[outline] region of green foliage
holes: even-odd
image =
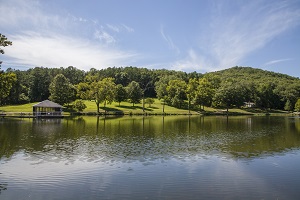
[[[82,82],[77,85],[75,87],[77,91],[77,97],[85,100],[89,99],[89,93],[90,89],[91,89],[89,84],[85,82]]]
[[[300,97],[295,104],[295,111],[300,112]]]
[[[87,108],[87,107],[83,100],[79,99],[77,99],[73,104],[75,109],[76,109],[81,112],[85,109]]]
[[[127,93],[125,88],[120,84],[119,83],[116,87],[115,100],[115,101],[119,103],[119,106],[121,102],[126,100],[127,98]]]
[[[146,98],[145,101],[145,103],[149,105],[148,107],[152,107],[150,106],[156,101],[152,98]]]
[[[4,47],[11,45],[12,45],[12,42],[6,39],[8,38],[4,35],[3,36],[0,32],[0,47]],[[0,49],[0,53],[3,54],[5,53],[3,49],[1,48]],[[1,67],[2,61],[0,61],[0,69]]]
[[[134,107],[134,104],[139,103],[140,103],[141,99],[142,99],[143,91],[140,87],[140,86],[137,82],[133,81],[126,87],[127,95],[129,96],[127,96],[129,100],[133,105]]]
[[[59,74],[55,76],[49,87],[49,90],[51,94],[49,98],[51,100],[59,104],[63,105],[71,102],[75,99],[76,95],[76,90],[75,88],[63,74]]]
[[[152,98],[156,97],[162,101],[162,107],[163,113],[165,104],[182,108],[186,108],[186,104],[190,108],[208,107],[212,105],[216,107],[240,107],[246,102],[254,102],[256,106],[262,109],[287,109],[292,110],[297,100],[300,96],[300,79],[282,74],[246,67],[235,67],[220,71],[208,73],[203,75],[195,72],[189,73],[165,69],[151,70],[145,68],[129,67],[115,67],[98,70],[93,68],[86,72],[71,66],[65,68],[48,68],[38,67],[24,71],[7,69],[6,73],[2,72],[2,75],[12,73],[16,74],[16,81],[13,81],[11,86],[3,82],[4,76],[2,76],[2,85],[1,89],[3,94],[5,88],[11,88],[1,96],[1,104],[13,104],[24,103],[29,100],[32,102],[40,101],[50,98],[49,88],[50,84],[58,74],[62,74],[68,79],[70,84],[74,84],[77,91],[77,98],[84,99],[95,100],[96,104],[104,103],[104,106],[108,103],[113,101],[112,98],[119,103],[125,100],[124,86],[126,89],[126,93],[130,91],[131,97],[126,96],[133,105],[148,97]],[[112,79],[105,88],[103,81],[108,79]],[[135,86],[138,90],[128,89],[133,87],[132,82],[136,82]],[[97,82],[101,82],[100,86]]]
[[[292,102],[291,104],[290,100],[287,100],[284,107],[284,110],[288,111],[292,111],[293,109]]]
[[[13,73],[6,73],[0,72],[0,105],[2,105],[2,101],[8,96],[13,85],[16,81],[16,75]]]
[[[89,99],[94,100],[97,106],[97,112],[100,112],[100,103],[104,103],[104,108],[108,102],[108,104],[110,104],[112,103],[115,97],[115,88],[116,86],[113,78],[104,78],[103,80],[95,82],[92,83],[91,86],[89,93]]]
[[[6,39],[8,38],[4,35],[3,36],[0,32],[0,46],[5,47],[13,44],[12,43],[12,42]],[[4,54],[4,51],[1,47],[0,49],[0,53],[3,54]]]
[[[215,91],[215,90],[212,83],[206,78],[200,78],[199,81],[198,85],[195,91],[195,96],[194,94],[193,100],[194,104],[199,105],[201,108],[201,104],[204,108],[204,106],[211,106],[213,95],[214,97]]]
[[[48,99],[50,95],[49,88],[51,81],[50,73],[48,68],[38,67],[35,68],[30,70],[29,79],[30,79],[29,90],[29,96],[32,102],[36,102],[41,101]]]
[[[173,106],[178,108],[182,108],[184,101],[186,98],[186,90],[187,86],[186,82],[180,79],[176,79],[174,80],[170,80],[166,89],[168,94],[167,101]]]

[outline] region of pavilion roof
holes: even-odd
[[[49,100],[45,100],[41,102],[34,105],[32,106],[35,107],[40,107],[55,108],[60,108],[64,107],[56,103]]]

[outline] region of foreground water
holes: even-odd
[[[82,117],[70,119],[41,120],[25,119],[0,119],[0,199],[142,199],[299,199],[300,192],[300,119],[288,117],[228,117],[172,116],[160,117],[130,117],[112,118]]]

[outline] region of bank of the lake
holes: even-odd
[[[146,104],[144,106],[144,111],[142,103],[136,104],[134,106],[130,103],[126,102],[121,102],[120,105],[116,102],[106,105],[106,107],[100,107],[100,113],[97,112],[97,108],[95,102],[86,100],[84,102],[87,107],[84,111],[78,112],[73,109],[64,109],[63,116],[82,115],[228,115],[226,114],[233,116],[238,115],[292,115],[294,114],[289,112],[278,110],[265,110],[254,108],[247,108],[243,109],[233,108],[229,109],[227,113],[226,109],[218,109],[210,107],[205,107],[204,110],[195,110],[181,109],[165,105],[163,113],[163,104],[156,98],[154,103],[150,105]],[[0,117],[32,117],[32,106],[38,102],[19,105],[9,105],[0,107]]]

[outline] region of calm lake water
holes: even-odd
[[[155,116],[151,117],[127,117],[113,118],[81,117],[69,119],[40,120],[28,119],[0,119],[0,199],[118,199],[300,199],[300,119],[291,117],[257,116],[230,117],[170,116]]]

